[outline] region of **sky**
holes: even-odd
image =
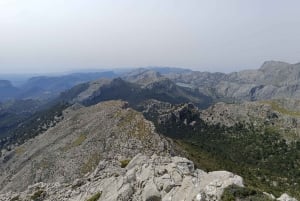
[[[278,60],[293,63],[300,62],[300,0],[168,0],[25,0],[0,0],[0,73],[38,73],[61,72],[82,69],[114,68],[160,66],[167,66],[189,68],[202,71],[220,72],[230,72],[245,69],[257,69],[265,60]]]

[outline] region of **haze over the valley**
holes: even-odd
[[[39,73],[62,72],[83,69],[138,67],[149,66],[172,66],[196,69],[202,71],[216,71],[229,72],[252,68],[257,68],[266,60],[278,60],[295,63],[300,61],[300,25],[300,1],[296,0],[283,1],[279,0],[247,0],[243,1],[235,0],[220,1],[214,0],[154,0],[150,1],[128,0],[124,1],[118,0],[42,0],[0,0],[0,74],[15,73]]]

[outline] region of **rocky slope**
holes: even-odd
[[[80,105],[76,105],[64,111],[64,118],[55,126],[43,133],[10,151],[4,150],[0,159],[0,187],[2,191],[13,190],[18,191],[23,190],[29,185],[40,181],[47,182],[69,182],[90,172],[96,167],[101,160],[110,160],[123,161],[133,158],[136,154],[141,153],[148,155],[155,153],[162,155],[171,153],[170,143],[164,138],[155,132],[152,123],[144,119],[141,114],[129,108],[126,108],[126,103],[119,101],[104,102],[90,107],[84,107]]]
[[[219,73],[197,72],[175,73],[170,73],[165,75],[174,81],[180,84],[185,84],[194,88],[199,88],[200,91],[217,99],[246,100],[261,100],[268,99],[291,98],[300,98],[299,88],[300,80],[300,64],[290,64],[283,62],[271,61],[267,61],[257,70],[246,70],[229,74]]]
[[[250,127],[254,127],[257,129],[270,129],[278,132],[287,140],[300,140],[300,110],[296,108],[300,106],[298,101],[294,100],[281,99],[281,100],[247,102],[232,104],[228,104],[220,102],[212,106],[206,110],[201,111],[201,119],[211,125],[215,125],[220,124],[228,127],[233,126],[240,124]],[[290,105],[294,107],[294,109],[290,109]]]

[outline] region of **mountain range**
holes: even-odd
[[[174,73],[168,73],[164,75],[177,83],[194,88],[198,88],[202,93],[216,98],[217,99],[226,99],[238,101],[241,100],[260,100],[269,99],[292,98],[299,98],[300,67],[300,63],[294,64],[289,64],[284,62],[272,61],[266,61],[258,70],[246,70],[227,74],[221,73],[196,72]]]
[[[226,74],[220,73],[199,72],[186,69],[170,68],[140,68],[118,74],[111,72],[75,74],[58,77],[38,77],[29,79],[23,86],[16,88],[8,81],[1,82],[0,88],[11,88],[13,96],[4,90],[0,107],[0,200],[83,200],[87,201],[104,200],[200,200],[287,200],[294,201],[300,198],[300,130],[300,105],[298,87],[300,80],[300,65],[281,62],[269,61],[256,70],[250,70]]]
[[[3,101],[11,99],[37,99],[42,100],[54,98],[64,91],[71,88],[76,85],[82,83],[101,78],[113,78],[118,76],[112,71],[107,71],[105,72],[83,73],[74,73],[66,75],[58,76],[41,76],[29,78],[27,81],[20,86],[16,87],[12,85],[10,81],[6,80],[0,80],[0,101]]]

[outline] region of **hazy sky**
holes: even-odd
[[[87,68],[91,69],[98,68],[154,66],[169,66],[186,67],[201,70],[229,72],[249,68],[257,68],[266,60],[280,60],[294,63],[300,61],[300,0],[294,0],[0,0],[0,73],[23,72],[53,72]]]

